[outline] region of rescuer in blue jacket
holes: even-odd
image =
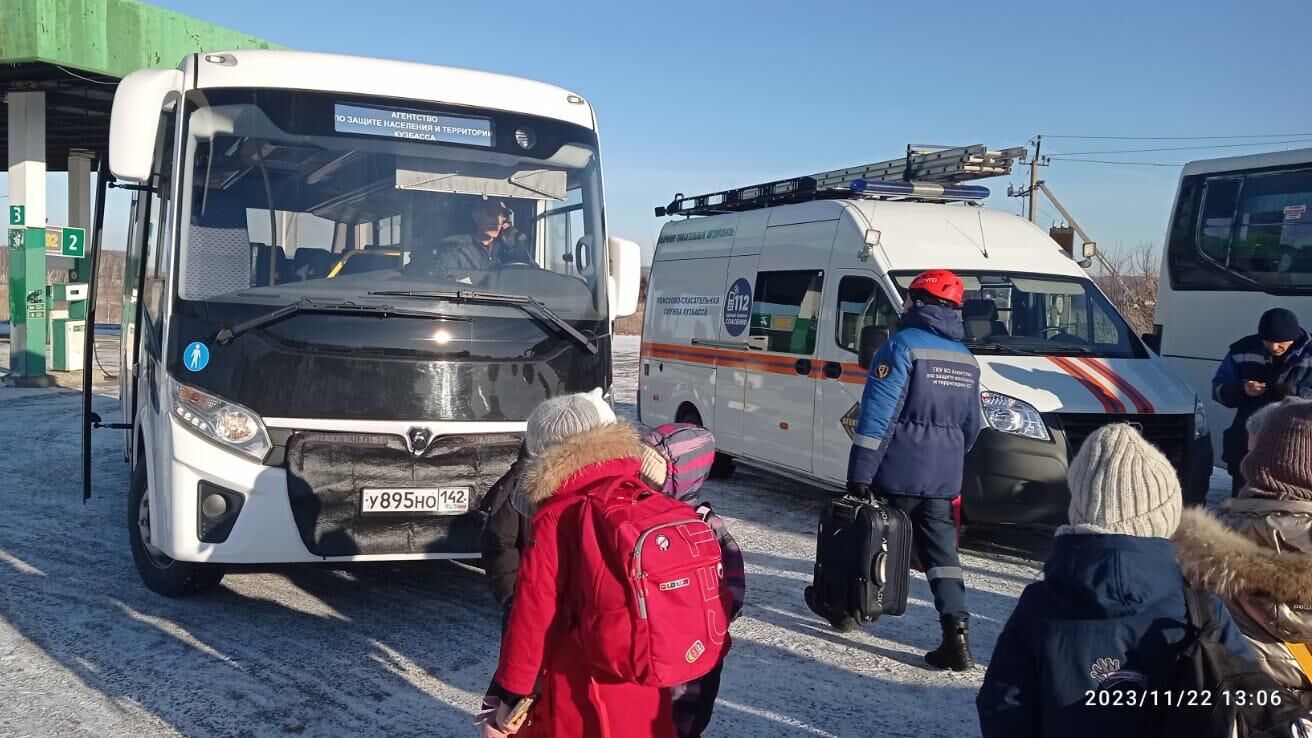
[[[1245,483],[1240,470],[1241,463],[1248,450],[1247,420],[1258,410],[1291,395],[1312,400],[1312,342],[1293,312],[1283,308],[1274,308],[1264,312],[1259,321],[1258,333],[1243,338],[1232,344],[1217,370],[1212,382],[1214,399],[1223,406],[1236,409],[1232,425],[1223,434],[1222,458],[1232,476],[1232,494],[1237,496]]]
[[[912,280],[897,332],[882,345],[871,362],[849,459],[847,489],[856,496],[874,495],[905,511],[913,523],[915,549],[924,567],[944,633],[941,646],[924,657],[935,668],[964,671],[974,667],[968,643],[968,620],[963,573],[959,562],[951,501],[960,494],[965,456],[978,435],[981,422],[979,370],[976,360],[963,344],[964,328],[959,314],[965,288],[960,278],[948,270],[929,270]]]

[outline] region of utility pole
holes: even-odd
[[[1030,179],[1028,201],[1028,218],[1031,223],[1036,223],[1037,209],[1038,169],[1040,163],[1041,135],[1036,135],[1034,141],[1034,153],[1029,163],[1030,171]]]

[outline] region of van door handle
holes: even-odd
[[[808,359],[798,359],[794,366],[797,374],[805,376],[810,375],[812,368],[812,362]]]
[[[824,376],[829,379],[839,379],[843,373],[843,369],[840,363],[831,361],[824,364],[823,371]]]

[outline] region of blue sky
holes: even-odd
[[[1022,145],[1037,133],[1121,136],[1211,136],[1312,132],[1312,99],[1306,94],[1308,5],[1297,2],[1126,2],[1025,4],[872,2],[412,2],[368,3],[331,0],[228,0],[204,4],[170,0],[153,3],[296,48],[463,66],[535,78],[573,89],[591,100],[600,120],[611,232],[651,246],[662,223],[651,212],[677,191],[690,194],[891,158],[909,143]],[[1101,246],[1161,240],[1178,174],[1177,167],[1125,166],[1063,161],[1043,170],[1043,176]],[[1312,135],[1302,136],[1303,142],[1260,147],[1090,155],[1086,158],[1166,163],[1263,150],[1312,146]],[[1210,142],[1045,139],[1044,153],[1156,148]],[[1019,201],[995,194],[990,205],[1015,211]],[[62,191],[52,191],[51,221],[62,211]],[[1009,180],[1000,177],[983,183],[1004,194]],[[1040,225],[1049,225],[1056,211],[1040,209]]]

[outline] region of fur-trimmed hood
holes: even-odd
[[[1227,599],[1246,597],[1265,597],[1282,603],[1312,607],[1312,555],[1294,550],[1279,551],[1262,545],[1236,531],[1203,509],[1188,509],[1182,515],[1181,523],[1173,539],[1183,570],[1191,582]]]
[[[598,426],[569,438],[549,448],[540,456],[530,459],[522,488],[525,500],[533,509],[563,490],[570,489],[581,473],[600,464],[621,460],[632,460],[635,475],[640,464],[641,448],[637,430],[627,422],[619,421]]]

